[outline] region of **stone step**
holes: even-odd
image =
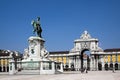
[[[23,70],[16,73],[17,74],[40,74],[40,71],[38,70]]]
[[[55,71],[55,74],[61,74],[63,72],[57,71]]]

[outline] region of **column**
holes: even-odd
[[[98,54],[97,56],[97,67],[96,65],[98,71]]]
[[[0,58],[2,58],[1,61],[1,70],[3,73],[3,57]]]
[[[75,57],[76,67],[76,72],[78,69],[78,62],[77,64],[78,60],[77,62],[77,56]]]
[[[42,74],[43,68],[43,62],[41,60],[40,65],[40,74]]]
[[[101,55],[100,57],[102,65],[102,70],[104,70],[105,66],[104,68],[105,62],[104,64],[104,59],[102,58],[105,58]],[[109,62],[108,65],[109,67]]]
[[[90,68],[90,70],[94,70],[94,64],[95,62],[93,54],[91,57]]]
[[[118,55],[116,51],[116,62],[118,62]]]
[[[52,62],[52,70],[54,74],[55,72],[55,64],[56,63]],[[63,64],[61,67],[63,71]],[[62,64],[62,63],[61,62],[61,64]]]
[[[90,58],[90,69],[92,72],[92,62],[93,64],[92,59],[92,55]]]
[[[63,61],[64,65],[63,63],[65,69],[66,59],[66,57],[65,56],[63,57]]]
[[[7,59],[7,71],[9,71],[9,60],[11,59]]]
[[[92,70],[92,65],[93,61],[92,63],[92,57],[88,58],[90,59],[90,70]]]
[[[93,57],[94,63],[93,62],[94,66],[94,70],[96,70],[96,61],[95,57]]]
[[[68,57],[69,59],[69,70],[71,67],[71,61],[70,57]]]
[[[80,68],[80,60],[78,55],[77,57],[77,68],[78,72]]]
[[[79,55],[79,71],[81,68],[81,59]]]
[[[69,67],[69,63],[68,59],[69,61],[68,56],[66,56],[66,62],[67,68],[66,66],[67,70]]]
[[[7,63],[8,65],[7,61],[7,57],[5,60],[5,72],[7,72]]]
[[[96,69],[94,70],[98,70],[98,57],[96,55],[96,61],[95,59],[96,63],[95,61],[95,67]]]
[[[73,57],[74,65],[74,69],[76,69],[75,57],[74,55]]]
[[[95,58],[94,57],[95,61],[95,70],[98,70],[98,55],[95,54],[94,56]]]
[[[61,68],[60,69],[61,72],[63,72],[63,65],[64,64],[60,63]]]
[[[75,71],[77,71],[77,59],[75,55]]]

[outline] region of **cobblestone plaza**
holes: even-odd
[[[87,73],[82,73],[82,74],[78,71],[79,72],[74,71],[76,72],[64,72],[63,74],[59,74],[47,75],[7,75],[7,73],[3,74],[3,72],[0,76],[0,80],[120,80],[120,71],[115,71],[115,73],[114,73],[111,71],[90,71]]]

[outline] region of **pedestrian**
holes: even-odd
[[[115,70],[113,66],[113,71],[112,69],[113,73],[115,73]]]
[[[88,73],[87,68],[86,69],[86,73]]]

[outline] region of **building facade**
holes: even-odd
[[[79,39],[74,40],[74,47],[69,51],[55,51],[49,52],[49,59],[52,61],[61,62],[63,63],[63,67],[64,71],[78,71],[83,69],[86,68],[89,70],[111,70],[115,69],[116,70],[120,70],[120,48],[108,49],[103,50],[103,49],[99,47],[99,40],[96,38],[92,38],[90,34],[86,31],[84,31],[82,35],[81,35]],[[24,54],[23,55],[25,56],[22,56],[19,52],[15,51],[5,50],[0,50],[0,72],[8,72],[9,70],[9,62],[12,58],[15,62],[15,69],[19,69],[20,65],[21,64],[17,62],[20,62],[24,57],[24,59],[28,58],[29,54],[28,56],[28,49],[26,49]],[[60,65],[57,65],[56,68],[60,69]],[[88,51],[89,51],[90,54],[89,55],[85,52]]]
[[[9,62],[12,58],[15,62],[15,68],[18,69],[17,61],[21,61],[22,57],[22,56],[19,52],[15,51],[5,50],[0,50],[0,72],[9,72]]]
[[[119,70],[120,68],[120,49],[109,49],[103,50],[103,49],[99,47],[99,40],[95,38],[92,38],[90,34],[86,31],[84,31],[82,35],[81,35],[79,39],[74,40],[74,45],[73,49],[72,49],[69,51],[62,51],[50,52],[50,56],[49,56],[51,60],[54,60],[58,62],[63,62],[63,66],[64,70],[76,70],[76,71],[86,68],[89,70],[109,70],[114,69]],[[85,57],[84,54],[85,56],[86,51],[89,51],[90,52],[89,56]]]

